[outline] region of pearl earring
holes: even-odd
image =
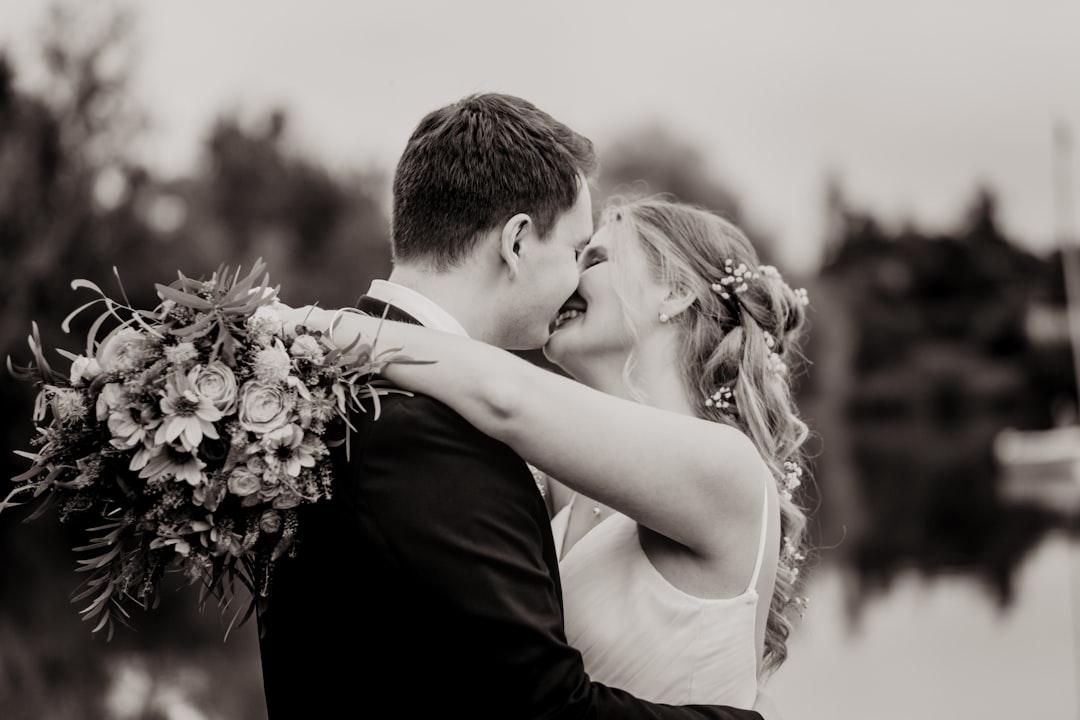
[[[664,313],[660,313],[659,316],[659,321],[662,323],[666,323],[671,319],[668,315]]]

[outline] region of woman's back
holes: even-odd
[[[637,522],[619,513],[609,515],[565,552],[561,550],[573,504],[564,507],[552,520],[553,532],[559,549],[568,642],[581,651],[590,678],[653,701],[667,703],[719,703],[751,708],[757,695],[758,677],[757,625],[759,596],[756,586],[766,546],[769,499],[765,499],[756,567],[745,591],[734,597],[718,599],[698,598],[675,587],[662,576],[641,547]]]

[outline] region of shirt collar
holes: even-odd
[[[367,295],[375,299],[392,305],[404,311],[415,318],[424,326],[467,337],[468,333],[460,323],[449,313],[429,298],[410,288],[385,280],[375,279],[370,285]]]

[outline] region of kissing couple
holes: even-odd
[[[393,176],[392,274],[373,282],[354,310],[277,306],[286,326],[323,330],[343,348],[359,335],[424,362],[388,364],[383,378],[408,393],[385,395],[371,412],[355,414],[350,443],[335,450],[332,499],[300,508],[297,555],[279,560],[257,622],[269,720],[343,716],[498,719],[553,718],[774,718],[764,681],[785,659],[788,633],[800,612],[807,515],[798,503],[808,429],[794,406],[789,366],[797,357],[807,297],[760,260],[739,227],[703,209],[652,196],[610,204],[595,225],[590,187],[598,164],[590,141],[520,97],[485,92],[428,113],[412,133]],[[565,375],[534,364],[513,351],[541,350]]]

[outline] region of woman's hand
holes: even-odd
[[[284,333],[291,338],[296,335],[296,327],[302,325],[314,329],[325,331],[329,329],[330,320],[327,316],[331,315],[330,311],[325,310],[312,305],[299,306],[295,308],[281,303],[275,303],[274,308],[282,320]]]

